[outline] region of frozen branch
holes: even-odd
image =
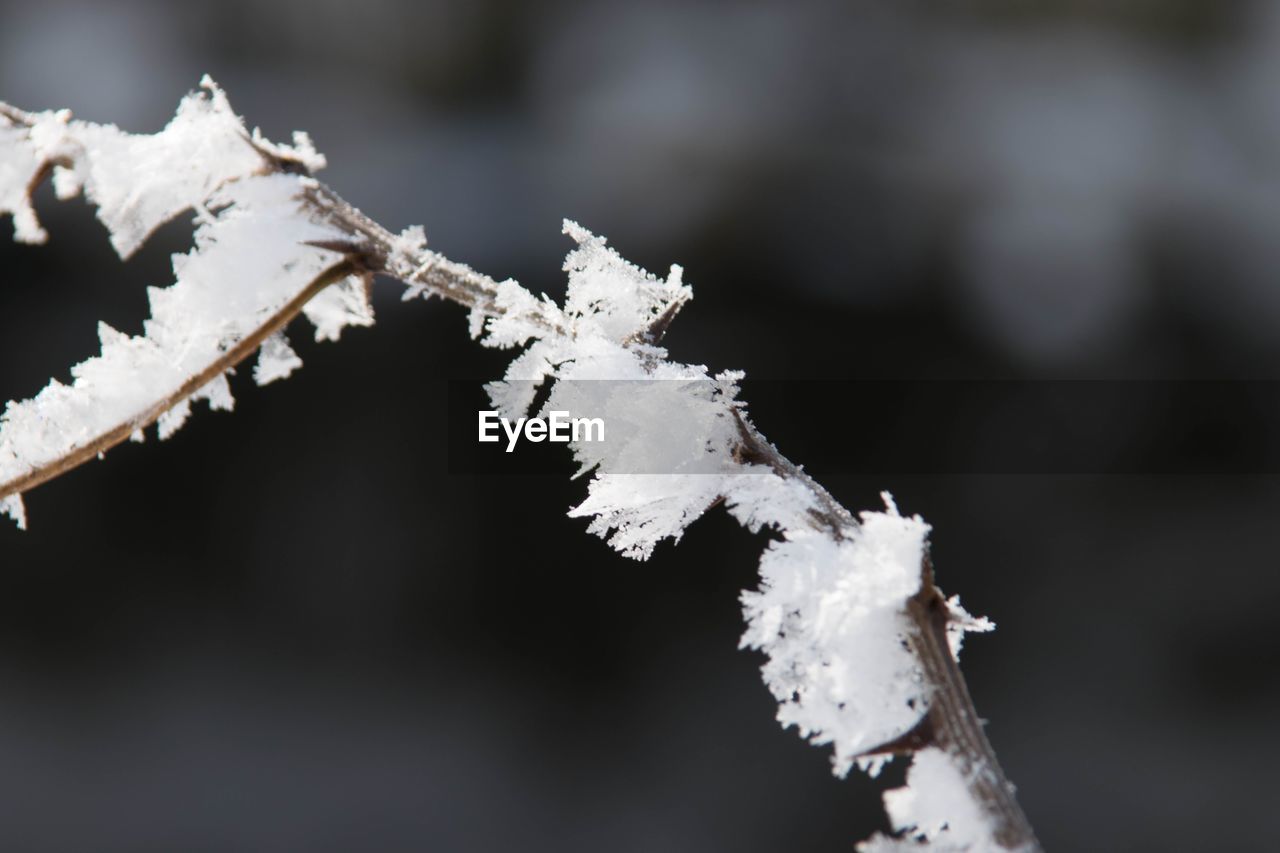
[[[677,266],[662,280],[626,263],[602,239],[567,221],[564,230],[578,243],[565,262],[570,287],[563,306],[509,281],[498,282],[429,250],[419,227],[396,234],[373,222],[310,175],[325,163],[302,133],[284,147],[247,132],[219,89],[207,78],[160,134],[139,137],[56,112],[27,113],[0,104],[0,213],[11,213],[18,241],[45,241],[30,198],[36,185],[50,177],[60,199],[84,192],[122,257],[136,250],[160,224],[189,209],[196,212],[195,248],[174,260],[175,283],[150,292],[151,315],[139,337],[100,327],[101,353],[73,368],[70,386],[54,381],[30,401],[10,402],[0,423],[0,509],[24,522],[21,494],[157,424],[162,439],[183,424],[193,399],[231,408],[225,374],[257,350],[255,377],[262,384],[286,376],[300,364],[282,332],[299,312],[313,320],[319,338],[336,339],[343,327],[372,323],[367,287],[375,273],[402,281],[406,298],[435,295],[470,309],[472,335],[488,346],[522,349],[502,380],[487,387],[496,409],[509,416],[529,414],[538,385],[551,385],[545,408],[607,413],[622,431],[606,448],[575,441],[571,446],[583,472],[593,472],[586,500],[572,512],[626,556],[646,559],[662,539],[679,539],[686,525],[720,502],[748,529],[775,532],[761,560],[761,586],[742,595],[747,627],[741,645],[765,652],[764,680],[779,702],[779,719],[815,744],[831,745],[837,776],[857,765],[873,774],[894,754],[914,755],[906,786],[884,797],[897,837],[876,836],[860,849],[1036,850],[1037,842],[983,732],[956,661],[964,631],[991,629],[936,589],[928,551],[928,524],[900,514],[887,494],[885,510],[853,515],[759,434],[737,396],[739,375],[674,362],[659,344],[690,295]],[[639,391],[581,380],[654,380]],[[662,473],[641,473],[635,461],[644,460]]]

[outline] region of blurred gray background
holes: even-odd
[[[0,2],[0,99],[151,132],[207,71],[226,88],[237,110],[275,139],[306,128],[331,161],[322,178],[389,228],[423,223],[434,249],[553,296],[563,293],[561,217],[578,219],[649,270],[682,262],[698,296],[667,339],[675,357],[771,379],[1277,379],[1280,357],[1280,4],[1221,0],[981,0],[815,3],[209,2]],[[435,303],[400,304],[394,283],[378,289],[379,326],[318,347],[294,331],[306,368],[290,382],[259,391],[240,375],[235,416],[200,414],[168,444],[125,448],[30,495],[31,533],[0,527],[0,848],[7,850],[531,850],[566,851],[845,850],[883,824],[875,781],[830,779],[826,754],[778,728],[753,655],[738,651],[738,590],[752,586],[760,541],[714,513],[643,565],[623,561],[563,514],[584,489],[561,478],[450,475],[441,412],[448,378],[494,379],[508,358],[468,342],[461,311]],[[851,508],[875,506],[882,487],[932,523],[940,584],[1001,627],[968,643],[963,665],[997,751],[1049,850],[1272,850],[1279,832],[1277,477],[834,475],[825,482]],[[0,242],[0,399],[26,397],[96,349],[96,320],[140,331],[147,286],[168,283],[168,253],[185,249],[191,226],[180,221],[122,266],[83,202],[56,205],[46,187],[39,206],[53,239],[44,249]],[[795,459],[820,470],[844,418],[893,418],[850,399],[814,399],[810,408],[752,409],[760,427]],[[1166,426],[1156,414],[1124,428],[1155,436]],[[993,419],[991,442],[1017,428]],[[940,438],[956,411],[935,412]]]

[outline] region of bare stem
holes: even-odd
[[[927,681],[933,686],[926,717],[933,744],[949,754],[968,779],[971,793],[992,819],[995,839],[1008,849],[1040,850],[1032,826],[1016,799],[1014,786],[1006,777],[986,736],[966,683],[948,643],[947,626],[951,617],[945,598],[934,584],[931,558],[926,551],[922,571],[921,590],[908,601],[907,612],[912,628],[908,641],[919,659]]]

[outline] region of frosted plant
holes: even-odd
[[[860,850],[1035,850],[1039,847],[982,730],[956,662],[964,632],[992,629],[934,586],[926,523],[902,514],[887,493],[884,509],[853,516],[756,431],[738,394],[740,374],[673,362],[660,342],[690,292],[677,266],[662,280],[627,263],[599,237],[568,221],[564,231],[578,244],[565,261],[570,287],[563,307],[508,280],[500,283],[428,250],[420,227],[393,235],[311,177],[325,163],[304,133],[282,146],[247,131],[217,86],[207,77],[162,132],[143,136],[73,119],[67,111],[28,113],[0,104],[0,213],[12,215],[16,240],[45,241],[30,198],[37,184],[51,176],[58,198],[86,195],[122,258],[136,250],[159,225],[188,210],[195,212],[194,249],[174,259],[174,284],[150,291],[151,316],[138,337],[100,326],[101,353],[72,368],[70,385],[54,380],[31,400],[9,403],[0,422],[0,510],[25,526],[22,494],[152,427],[163,439],[182,426],[197,400],[219,410],[233,407],[225,374],[256,352],[255,379],[261,385],[287,376],[301,365],[282,331],[301,312],[313,322],[317,339],[336,340],[345,326],[372,324],[368,290],[375,274],[401,281],[405,298],[437,296],[470,308],[470,332],[485,346],[520,349],[504,377],[486,388],[497,411],[512,418],[530,414],[539,385],[551,385],[542,409],[603,416],[613,430],[608,444],[572,443],[581,473],[591,473],[587,498],[571,512],[624,555],[646,560],[663,539],[678,540],[687,525],[719,502],[748,529],[774,533],[760,561],[760,587],[741,596],[747,624],[741,645],[764,652],[763,679],[779,703],[778,720],[815,744],[831,746],[836,776],[856,766],[873,774],[893,755],[912,755],[906,786],[884,794],[895,836],[876,835]],[[633,388],[589,380],[646,380]]]

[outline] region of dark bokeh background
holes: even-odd
[[[0,98],[28,108],[69,106],[81,117],[154,131],[206,70],[227,88],[237,109],[274,138],[305,127],[332,162],[324,179],[390,228],[423,222],[435,249],[536,290],[562,294],[560,217],[575,217],[653,271],[680,261],[698,296],[668,337],[674,356],[767,378],[1277,378],[1280,374],[1280,12],[1275,3],[1175,0],[756,3],[259,2],[109,3],[0,3]],[[0,850],[544,850],[567,851],[844,850],[883,823],[874,781],[830,778],[826,754],[778,728],[753,655],[738,651],[738,591],[752,585],[760,541],[715,512],[645,565],[622,560],[563,514],[585,490],[565,478],[450,475],[443,429],[447,379],[496,377],[507,360],[468,341],[462,311],[436,303],[399,304],[394,284],[378,289],[379,326],[319,347],[295,330],[306,368],[291,381],[260,390],[240,375],[235,415],[201,413],[169,443],[127,447],[29,495],[30,533],[0,525]],[[870,508],[883,487],[932,523],[941,584],[1001,627],[968,643],[963,665],[993,740],[1050,850],[1267,850],[1280,832],[1277,525],[1277,477],[859,475],[826,478],[847,505]],[[83,202],[55,205],[46,189],[41,209],[53,241],[44,249],[0,243],[0,399],[25,397],[96,349],[96,320],[139,331],[147,285],[163,285],[191,229],[180,222],[122,266]],[[820,468],[843,439],[841,420],[900,416],[844,396],[753,410],[759,425],[795,459]],[[960,413],[953,402],[931,414],[938,437]],[[1154,415],[1136,426],[1156,438],[1167,425]]]

